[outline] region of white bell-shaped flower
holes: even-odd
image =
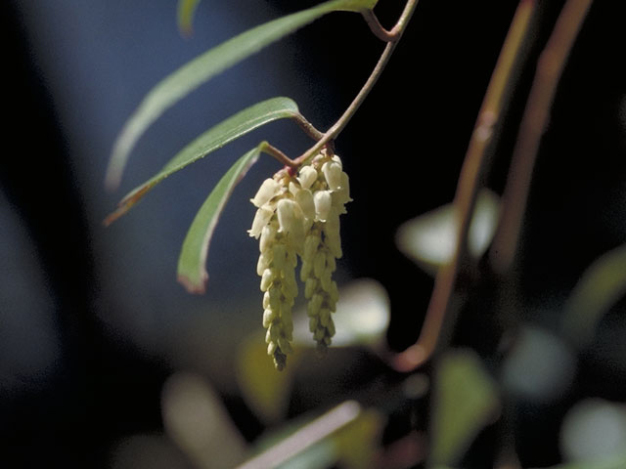
[[[323,164],[322,169],[327,183],[330,190],[333,191],[339,190],[341,186],[342,174],[342,166],[335,161],[331,160]]]
[[[264,181],[254,197],[251,201],[257,208],[262,206],[271,200],[275,196],[280,192],[281,188],[280,183],[270,177]]]
[[[317,171],[311,166],[307,165],[302,167],[299,172],[298,179],[303,189],[310,189],[313,184],[317,179],[318,175]]]
[[[330,212],[332,205],[332,197],[330,192],[326,190],[322,190],[315,192],[314,197],[315,208],[316,214],[316,220],[324,222],[326,221]]]

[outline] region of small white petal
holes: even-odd
[[[324,225],[325,241],[326,245],[335,258],[341,258],[342,256],[340,233],[339,216],[335,214],[332,215]]]
[[[319,319],[321,324],[325,327],[329,326],[328,325],[332,320],[330,316],[330,311],[326,308],[322,308],[319,313]]]
[[[283,271],[287,264],[287,248],[284,244],[280,243],[275,243],[272,248],[273,258],[273,262],[274,268],[279,271]]]
[[[271,252],[266,252],[260,254],[257,264],[257,275],[262,276],[264,271],[269,267],[271,260]]]
[[[281,292],[277,286],[273,286],[268,290],[269,296],[269,309],[276,311],[280,310],[281,302]]]
[[[317,285],[317,281],[314,277],[309,277],[305,282],[305,298],[307,299],[311,298],[315,291],[316,291]]]
[[[272,270],[268,268],[263,272],[260,287],[261,291],[265,292],[269,289],[272,284],[274,280],[275,276]]]
[[[283,286],[282,291],[286,298],[295,298],[298,293],[298,289],[294,271],[293,269],[289,269],[283,272]]]
[[[313,265],[313,269],[314,273],[317,278],[321,278],[325,270],[326,266],[326,256],[324,252],[320,250],[316,254]]]
[[[322,289],[328,293],[330,292],[332,281],[332,272],[328,270],[325,270],[321,276],[319,277],[322,288]]]
[[[262,230],[270,221],[274,211],[263,208],[259,208],[256,213],[251,228],[248,232],[251,237],[258,238],[261,234]]]
[[[307,315],[311,317],[319,315],[320,310],[323,302],[323,297],[318,294],[314,294],[308,303],[307,308]]]
[[[273,311],[269,309],[265,309],[263,315],[263,326],[264,328],[268,328],[272,322],[276,317],[276,315]]]
[[[313,264],[309,261],[303,259],[303,260],[300,272],[300,279],[302,282],[306,282],[309,278],[311,274],[313,266]]]
[[[304,248],[303,260],[307,261],[312,262],[320,244],[321,238],[318,234],[312,233],[306,236]]]
[[[295,200],[299,205],[303,213],[305,218],[309,220],[314,220],[316,211],[315,206],[313,194],[307,189],[303,189],[298,191],[295,195]]]
[[[273,179],[269,178],[264,181],[254,197],[251,201],[256,207],[260,207],[268,202],[272,198],[279,193],[280,189],[280,184]]]
[[[276,235],[276,227],[270,223],[263,227],[260,237],[260,251],[265,252],[269,250],[275,239]]]

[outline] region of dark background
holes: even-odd
[[[21,461],[16,467],[107,467],[111,448],[124,435],[161,430],[160,395],[163,382],[176,369],[192,369],[207,377],[219,391],[247,437],[255,437],[262,428],[240,401],[229,372],[232,351],[241,338],[260,326],[255,244],[245,234],[254,213],[248,201],[262,180],[279,167],[266,157],[239,186],[217,230],[208,267],[211,279],[206,297],[188,296],[175,280],[176,255],[192,216],[229,163],[263,138],[295,157],[309,142],[289,123],[274,124],[166,181],[129,214],[107,230],[100,223],[122,195],[162,166],[178,148],[209,126],[252,103],[281,94],[297,100],[304,115],[322,130],[330,126],[358,91],[383,48],[357,15],[334,13],[220,76],[166,113],[141,140],[131,158],[120,192],[107,194],[101,184],[114,138],[143,95],[162,77],[206,49],[249,27],[316,2],[242,0],[199,4],[193,37],[184,40],[176,29],[175,8],[172,1],[63,1],[33,3],[7,0],[1,4],[3,73],[4,153],[0,161],[0,459]],[[400,223],[451,200],[474,120],[515,8],[515,1],[449,2],[423,0],[383,77],[336,145],[351,179],[353,201],[343,222],[345,258],[341,262],[340,279],[373,277],[385,285],[391,300],[390,349],[401,350],[415,341],[432,288],[432,279],[396,250],[393,237]],[[539,157],[525,232],[521,272],[524,309],[519,321],[551,327],[567,294],[591,260],[626,240],[626,76],[622,68],[625,38],[619,2],[595,2],[566,69]],[[584,357],[575,393],[622,400],[626,389],[626,359],[618,345],[625,325],[621,314],[611,316],[609,345]],[[527,464],[540,465],[558,462],[556,432],[566,404],[542,415],[531,402],[519,422],[520,453]],[[533,71],[529,66],[515,96],[489,181],[494,189],[501,190],[518,119]],[[543,15],[530,56],[536,58],[562,2],[541,2]],[[391,26],[403,2],[381,0],[377,9],[383,24]],[[482,341],[481,332],[466,320],[460,341]]]

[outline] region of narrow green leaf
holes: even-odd
[[[237,183],[241,180],[248,170],[258,159],[261,152],[261,144],[241,157],[227,172],[220,180],[201,207],[190,227],[183,244],[178,265],[178,279],[190,293],[204,293],[208,275],[205,267],[210,241],[216,225],[228,199]]]
[[[278,97],[258,103],[243,110],[210,129],[191,142],[175,155],[162,170],[150,179],[134,189],[121,200],[116,210],[106,218],[104,224],[108,225],[127,212],[144,196],[155,186],[168,176],[182,169],[188,165],[223,147],[227,144],[261,126],[279,119],[294,117],[299,114],[298,108],[295,102],[288,98]]]
[[[168,109],[192,91],[215,76],[278,40],[290,34],[324,15],[334,11],[360,11],[373,8],[377,0],[332,0],[308,9],[280,18],[256,27],[235,37],[208,51],[185,65],[158,83],[147,95],[125,125],[115,144],[106,177],[106,185],[110,188],[117,187],[130,152],[140,137],[152,123]]]
[[[189,36],[192,32],[193,29],[192,26],[193,17],[197,6],[201,0],[179,0],[177,8],[177,14],[178,26],[180,30],[185,36]]]
[[[572,342],[580,347],[588,345],[593,339],[598,324],[602,318],[618,300],[626,294],[626,244],[605,254],[592,263],[576,286],[567,302],[563,319],[563,331]]]
[[[472,352],[468,350],[450,352],[441,359],[435,389],[436,406],[433,420],[431,465],[452,465],[456,464],[478,433],[494,416],[498,408],[498,398],[495,384],[491,378],[484,369],[478,357]]]

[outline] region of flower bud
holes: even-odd
[[[273,214],[273,210],[272,210],[263,207],[258,209],[255,215],[251,229],[247,231],[251,237],[258,238],[261,234],[262,230],[269,222]]]

